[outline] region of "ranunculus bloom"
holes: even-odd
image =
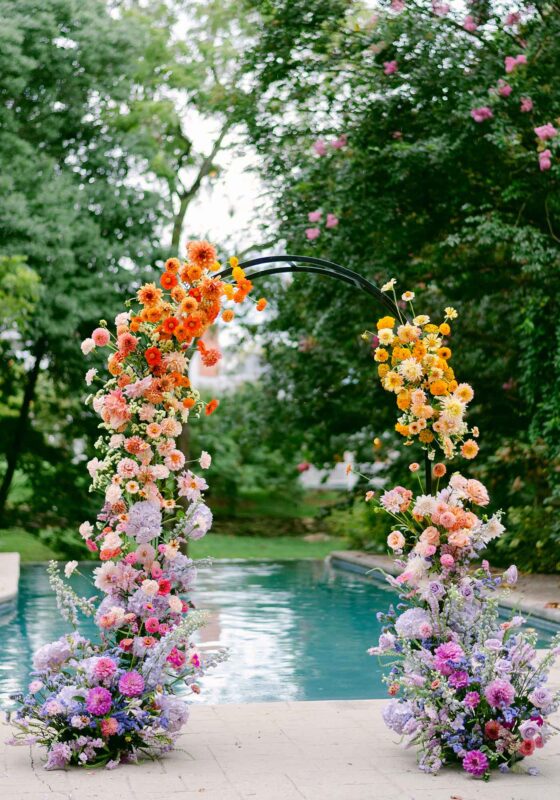
[[[387,539],[387,544],[391,549],[396,550],[401,550],[404,546],[406,541],[404,535],[399,531],[392,531],[389,535]]]

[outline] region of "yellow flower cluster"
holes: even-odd
[[[468,383],[458,383],[453,369],[449,363],[453,353],[446,343],[451,331],[449,321],[457,316],[455,309],[446,307],[444,321],[434,325],[427,315],[414,316],[412,321],[385,316],[378,320],[374,356],[383,388],[396,395],[396,403],[402,413],[394,429],[406,439],[405,444],[410,445],[417,439],[434,458],[436,446],[440,446],[447,458],[452,458],[459,448],[464,458],[473,459],[478,451],[478,444],[468,435],[478,436],[478,429],[469,429],[465,419],[467,406],[474,396],[473,388]],[[405,302],[411,302],[414,296],[413,292],[405,292],[402,297]]]

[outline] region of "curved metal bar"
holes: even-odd
[[[247,276],[252,280],[272,274],[306,272],[326,275],[340,280],[364,291],[374,297],[393,314],[399,316],[399,311],[391,298],[370,281],[359,274],[334,262],[315,257],[294,255],[279,255],[275,256],[264,256],[240,262],[239,266],[245,270],[267,264],[286,264],[281,267],[269,267],[263,270],[252,272]],[[216,277],[225,278],[232,274],[233,268],[228,266],[218,273]]]

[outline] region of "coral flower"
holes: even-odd
[[[471,460],[475,458],[479,450],[479,446],[473,439],[465,441],[461,448],[461,453],[464,458]]]
[[[171,316],[171,317],[166,318],[162,324],[162,328],[165,333],[171,335],[175,333],[180,324],[179,318]]]
[[[116,718],[111,717],[106,719],[101,720],[100,725],[101,733],[104,738],[107,738],[117,733],[119,729],[119,724]]]
[[[187,252],[190,263],[203,269],[210,269],[216,261],[217,257],[216,249],[208,241],[202,240],[197,241],[192,241],[187,244]]]
[[[256,306],[256,310],[260,312],[261,311],[262,311],[266,308],[267,304],[267,300],[265,298],[261,298],[257,301]]]

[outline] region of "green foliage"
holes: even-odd
[[[481,429],[481,455],[468,471],[489,481],[495,506],[509,509],[509,534],[496,555],[503,560],[516,557],[523,568],[557,570],[560,437],[560,308],[560,171],[557,139],[540,144],[532,128],[557,119],[560,107],[560,89],[552,77],[560,65],[560,17],[554,4],[546,3],[526,12],[516,34],[504,29],[502,4],[488,3],[484,18],[491,23],[470,34],[463,29],[460,16],[438,17],[428,2],[408,3],[401,14],[382,12],[374,22],[358,2],[307,2],[287,32],[283,22],[296,5],[286,0],[250,3],[262,13],[262,37],[247,56],[257,81],[249,126],[275,206],[277,232],[289,252],[321,256],[351,267],[379,284],[395,275],[400,290],[414,289],[419,296],[415,307],[435,316],[444,305],[455,305],[460,315],[450,342],[457,376],[472,383],[476,393],[471,418]],[[286,445],[317,463],[332,463],[343,449],[352,449],[363,464],[372,461],[371,439],[392,428],[396,411],[390,397],[380,390],[369,350],[358,337],[363,328],[372,329],[379,312],[368,299],[333,281],[305,276],[267,289],[275,312],[269,319],[265,349],[270,368],[264,379],[270,442],[279,443],[288,425],[292,430]],[[322,210],[319,238],[306,239],[309,211]],[[410,451],[390,466],[391,477],[403,480],[405,459],[418,459],[421,453]],[[505,75],[505,56],[526,53],[528,64]],[[471,117],[471,108],[490,104],[494,118],[478,125]],[[547,146],[553,151],[551,170],[540,172],[537,152]],[[513,90],[508,98],[497,94],[498,80],[506,80]],[[520,111],[521,97],[531,97],[534,109],[528,114]],[[336,228],[324,227],[328,211],[341,220]],[[349,144],[336,150],[329,144],[344,133]],[[319,139],[326,143],[326,155],[318,155],[311,145]],[[397,61],[397,73],[385,74],[384,63]],[[516,36],[527,42],[523,51]]]

